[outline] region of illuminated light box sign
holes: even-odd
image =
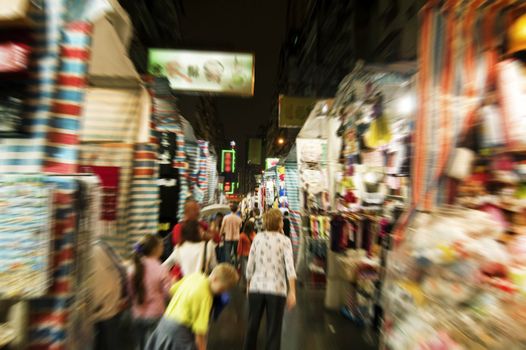
[[[222,154],[221,173],[234,173],[235,171],[235,163],[236,157],[235,150],[224,150],[223,149]]]
[[[148,74],[160,77],[167,77],[170,83],[171,88],[175,90],[199,92],[212,92],[226,94],[246,96],[253,96],[254,90],[254,67],[255,59],[253,53],[215,52],[183,50],[149,49]]]

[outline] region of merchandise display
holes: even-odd
[[[202,204],[213,204],[217,199],[217,158],[207,141],[197,140],[188,121],[178,114],[174,95],[162,82],[146,80],[145,88],[128,55],[132,23],[117,1],[91,1],[81,5],[73,2],[56,0],[34,1],[11,1],[0,4],[1,23],[21,24],[15,28],[3,27],[0,37],[0,54],[4,59],[0,68],[0,138],[0,262],[0,296],[4,299],[27,300],[28,324],[23,331],[27,349],[90,349],[94,336],[91,284],[91,244],[95,235],[107,241],[122,258],[129,258],[134,242],[146,234],[157,234],[160,214],[164,214],[159,198],[173,198],[168,206],[175,209],[167,216],[170,224],[181,218],[185,200],[192,195]],[[0,337],[10,337],[12,325],[1,324]],[[16,8],[15,14],[6,13]],[[163,187],[175,190],[166,192]]]
[[[526,158],[524,139],[523,53],[518,37],[524,16],[518,2],[486,1],[482,7],[479,1],[466,1],[454,12],[457,1],[441,3],[428,3],[422,11],[419,63],[424,72],[418,76],[418,111],[415,124],[413,177],[411,187],[413,203],[393,232],[395,249],[389,253],[383,303],[385,310],[382,345],[386,349],[521,349],[526,347],[526,300],[525,285],[526,267],[524,239],[525,229],[524,172],[523,165]],[[476,39],[457,46],[449,39],[459,35],[478,38],[487,44],[483,50]],[[509,31],[507,52],[503,52],[505,31]],[[437,61],[433,48],[443,53],[443,59]],[[505,25],[498,19],[508,17]],[[437,17],[443,25],[437,25]],[[449,124],[451,128],[439,128]]]
[[[385,342],[390,349],[405,349],[434,344],[448,344],[449,348],[469,349],[476,348],[504,348],[517,349],[526,347],[526,338],[523,331],[526,327],[526,291],[524,283],[526,272],[526,261],[516,252],[524,250],[524,240],[516,240],[511,244],[503,245],[499,241],[504,231],[492,218],[490,214],[477,210],[454,207],[444,207],[432,214],[420,214],[415,218],[413,226],[408,230],[406,238],[390,259],[390,273],[385,295],[391,317],[385,328]]]
[[[35,176],[1,175],[0,181],[0,297],[5,298],[31,298],[40,297],[46,294],[51,282],[50,274],[51,238],[52,212],[53,213],[52,203],[53,187],[43,177]]]
[[[0,0],[0,349],[55,350],[92,350],[97,335],[129,326],[128,308],[133,305],[134,329],[127,330],[130,340],[149,323],[150,313],[160,316],[165,305],[161,291],[149,285],[166,276],[158,263],[173,252],[174,246],[214,238],[218,262],[238,253],[237,272],[251,274],[253,255],[249,248],[255,238],[249,231],[252,220],[255,231],[283,228],[279,239],[293,248],[299,303],[322,304],[341,318],[328,326],[333,334],[359,329],[364,342],[383,350],[526,350],[526,0],[505,0],[383,1],[373,4],[333,4],[309,6],[286,5],[286,34],[278,65],[277,94],[271,120],[257,131],[254,121],[266,112],[245,113],[262,105],[260,97],[242,102],[240,111],[227,111],[237,104],[207,93],[174,91],[168,77],[138,74],[145,71],[143,54],[157,46],[179,45],[183,34],[158,35],[168,22],[187,25],[181,5],[175,3],[157,23],[154,19],[160,7],[137,5],[134,1]],[[116,291],[114,306],[96,305],[95,276],[102,278],[92,261],[94,240],[105,243],[122,288]],[[348,65],[338,67],[322,57],[323,41],[342,26],[338,41],[349,45],[354,68],[336,85]],[[191,61],[184,72],[170,62],[171,80],[201,77],[220,84],[221,63],[208,61],[203,76]],[[237,206],[243,224],[238,251],[225,251],[238,236],[216,213],[228,214]],[[234,282],[236,274],[222,266],[212,274]],[[419,23],[419,30],[408,34],[405,17]],[[346,51],[340,44],[327,52],[327,59]],[[248,119],[233,126],[227,124],[244,115]],[[293,278],[291,261],[286,261],[287,273]],[[293,294],[292,280],[282,286]],[[235,297],[230,312],[239,312]],[[287,295],[287,307],[294,303],[293,295]],[[287,112],[287,99],[296,100]],[[258,64],[250,68],[271,72]],[[361,56],[379,64],[361,62]]]

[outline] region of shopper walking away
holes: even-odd
[[[167,260],[162,264],[165,268],[170,269],[175,265],[181,266],[182,276],[187,276],[193,273],[202,272],[208,273],[217,265],[217,261],[215,251],[215,243],[212,241],[206,241],[202,239],[203,235],[202,229],[198,221],[186,221],[182,226],[182,243],[175,247],[173,252]]]
[[[231,203],[231,213],[224,217],[221,230],[221,233],[224,237],[225,260],[223,261],[236,265],[236,257],[237,247],[242,226],[242,222],[241,218],[237,215],[238,207],[237,203]]]
[[[211,273],[209,277],[201,273],[192,274],[185,277],[171,288],[172,299],[163,317],[146,346],[146,350],[205,350],[207,346],[206,338],[214,296],[226,292],[237,284],[239,277],[234,267],[228,264],[219,264]]]
[[[263,224],[260,210],[258,209],[260,208],[256,208],[253,210],[254,216],[255,228],[256,232],[260,232],[263,231]]]
[[[163,252],[163,243],[159,236],[148,234],[139,242],[134,246],[133,265],[129,273],[130,288],[132,304],[132,317],[133,335],[135,339],[135,349],[144,350],[148,339],[157,325],[165,310],[166,303],[169,297],[169,291],[171,284],[168,270],[162,266],[159,260]]]
[[[172,243],[174,247],[182,242],[182,227],[186,221],[198,221],[200,217],[201,210],[199,204],[196,200],[192,199],[188,199],[185,204],[184,213],[184,218],[177,224],[175,226],[172,233]],[[208,231],[208,226],[206,222],[202,221],[199,221],[200,226],[204,231]]]
[[[289,212],[287,211],[284,212],[283,227],[283,233],[289,238],[291,238],[291,222],[289,218]]]
[[[92,267],[91,288],[93,312],[92,316],[95,323],[95,339],[94,350],[132,349],[133,345],[129,335],[131,332],[130,326],[128,282],[126,270],[120,258],[106,242],[100,240],[95,242],[92,248]]]
[[[199,220],[200,214],[200,207],[198,202],[191,198],[186,201],[184,209],[184,218],[176,224],[172,232],[169,253],[170,255],[177,246],[182,242],[182,228],[185,222],[190,221],[195,221]],[[181,267],[177,265],[170,266],[171,273],[173,278],[177,280],[181,278],[182,274]],[[208,225],[204,222],[200,222],[201,228],[206,231],[208,229]]]
[[[252,242],[256,235],[253,221],[247,221],[244,227],[243,231],[240,235],[240,237],[237,250],[238,258],[240,265],[241,281],[242,281],[241,285],[246,288],[246,277],[245,273],[251,246]]]
[[[209,231],[211,239],[216,243],[216,256],[219,262],[223,262],[224,252],[224,243],[222,240],[221,231],[221,227],[224,216],[222,213],[217,213],[215,217],[210,226]]]
[[[282,323],[285,305],[291,310],[296,304],[296,275],[294,267],[291,241],[282,233],[283,227],[283,218],[279,209],[271,209],[264,215],[264,224],[266,231],[257,234],[252,244],[248,261],[246,275],[248,283],[248,293],[249,313],[248,326],[244,346],[244,350],[255,350],[261,319],[265,310],[266,314],[267,332],[266,337],[266,350],[280,350]]]

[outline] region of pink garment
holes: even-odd
[[[132,268],[129,274],[129,280],[132,299],[132,310],[134,318],[149,319],[153,319],[160,318],[163,314],[165,310],[167,300],[169,296],[169,290],[171,286],[171,282],[168,270],[164,267],[161,264],[156,258],[144,257],[142,261],[144,268],[144,280],[145,296],[144,303],[139,306],[134,290],[132,280],[134,272]]]

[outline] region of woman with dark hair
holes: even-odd
[[[203,240],[203,231],[198,221],[193,220],[191,221],[185,221],[182,228],[181,237],[181,243],[176,246],[173,252],[167,260],[162,265],[169,269],[176,264],[180,265],[184,277],[197,272],[208,273],[217,265],[217,261],[215,251],[215,245],[213,241]]]
[[[158,322],[164,313],[166,302],[169,296],[170,280],[168,272],[161,264],[159,260],[163,251],[163,246],[161,238],[154,235],[148,234],[135,245],[133,257],[133,266],[129,274],[134,332],[136,339],[136,349],[143,350],[147,340],[155,328]]]

